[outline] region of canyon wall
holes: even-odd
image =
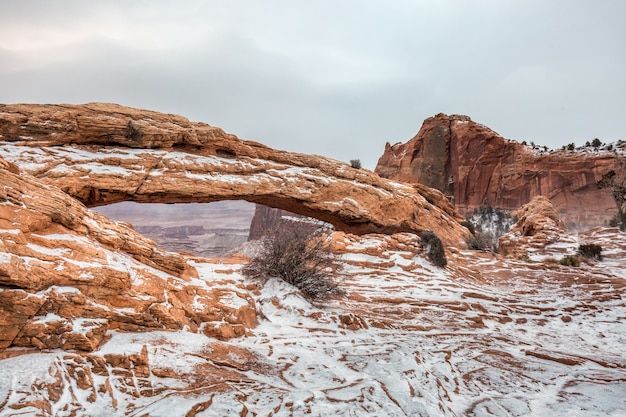
[[[626,153],[622,147],[607,151],[588,148],[571,151],[567,150],[549,151],[508,140],[487,127],[473,121],[467,116],[439,114],[425,120],[417,135],[405,143],[387,144],[375,170],[382,177],[409,183],[420,183],[443,192],[463,214],[483,206],[515,210],[531,201],[534,196],[543,195],[550,199],[561,216],[566,222],[584,226],[603,224],[611,218],[617,210],[609,192],[597,188],[596,183],[603,174],[617,167],[617,156]]]

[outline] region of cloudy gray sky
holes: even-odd
[[[466,114],[508,138],[556,147],[572,142],[579,144],[597,137],[606,142],[626,138],[626,0],[300,0],[207,0],[165,1],[3,0],[0,15],[0,102],[64,103],[111,102],[181,115],[218,126],[242,138],[256,140],[273,147],[299,152],[320,154],[346,161],[359,157],[366,168],[373,168],[386,143],[410,140],[426,118],[440,112]]]

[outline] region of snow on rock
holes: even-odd
[[[187,329],[192,332],[201,332],[205,323],[213,323],[219,330],[210,334],[224,339],[245,334],[257,322],[254,301],[230,276],[214,281],[210,275],[199,276],[196,268],[182,255],[163,251],[152,241],[140,235],[127,225],[114,222],[90,210],[54,186],[44,185],[29,175],[21,173],[4,160],[0,160],[0,242],[0,349],[11,347],[92,351],[106,341],[108,331],[116,330],[133,331],[160,329]],[[193,303],[198,299],[203,300],[200,305]]]
[[[95,206],[123,201],[150,202],[207,202],[231,199],[243,199],[326,221],[338,229],[353,233],[390,233],[436,229],[445,243],[455,245],[463,242],[467,232],[459,223],[462,219],[442,193],[427,187],[402,185],[382,178],[368,170],[351,168],[348,164],[319,156],[299,154],[275,150],[254,142],[242,140],[217,128],[200,123],[193,123],[181,117],[108,104],[91,103],[86,105],[0,105],[0,151],[4,158],[48,184],[56,185],[88,206]]]
[[[198,259],[192,262],[199,275],[189,283],[205,282],[219,293],[218,300],[235,307],[252,298],[260,314],[260,323],[240,338],[220,341],[206,332],[192,332],[187,328],[175,331],[125,332],[109,329],[102,345],[88,353],[60,351],[38,352],[7,349],[1,362],[0,397],[5,403],[1,416],[19,411],[66,414],[183,416],[188,415],[262,415],[509,416],[513,415],[556,416],[621,416],[626,412],[626,357],[622,348],[626,340],[623,263],[626,238],[614,229],[595,229],[578,238],[602,243],[607,259],[601,264],[570,268],[549,263],[531,263],[509,259],[490,253],[450,249],[448,268],[438,269],[424,259],[418,236],[410,234],[356,236],[337,232],[333,236],[333,249],[344,266],[338,277],[347,295],[318,306],[307,302],[294,287],[274,278],[264,282],[250,282],[238,273],[246,258],[214,263]],[[204,301],[197,294],[188,303],[196,307]],[[65,287],[55,287],[55,291],[76,295]],[[50,314],[45,321],[57,322],[58,318]],[[80,329],[93,326],[87,321]]]
[[[599,228],[571,236],[542,217],[527,235],[526,257],[519,258],[447,247],[448,267],[438,269],[425,259],[419,236],[410,233],[355,235],[337,231],[332,236],[332,248],[342,266],[336,276],[346,294],[323,305],[309,304],[294,287],[272,278],[265,282],[247,280],[239,271],[248,259],[242,256],[219,260],[191,259],[164,251],[123,223],[115,223],[89,210],[55,186],[43,184],[0,157],[0,416],[35,415],[223,416],[227,415],[408,416],[622,416],[626,414],[626,301],[626,236],[615,229]],[[220,166],[223,174],[256,166],[255,158],[234,158],[227,148],[216,148],[227,142],[219,129],[190,124],[186,119],[116,107],[117,115],[106,115],[107,105],[90,104],[77,117],[70,106],[46,107],[46,113],[31,114],[33,122],[18,111],[1,115],[17,133],[9,139],[50,146],[57,138],[37,130],[42,126],[71,126],[79,117],[86,131],[68,130],[64,139],[85,147],[27,147],[12,154],[11,144],[1,145],[8,158],[37,171],[42,157],[57,161],[59,178],[75,168],[76,178],[113,175],[99,166],[122,166],[130,172],[116,183],[134,192],[139,185],[166,180],[175,161],[165,157],[162,147],[216,147],[207,154],[190,155],[184,163],[199,170]],[[370,175],[320,159],[310,159],[306,169],[292,169],[287,160],[291,156],[246,143],[261,157],[270,152],[276,174],[254,173],[260,184],[287,185],[297,177],[279,178],[285,170],[310,182],[316,169],[334,171],[337,178],[323,186],[347,179],[364,182]],[[602,245],[603,261],[585,261],[577,269],[546,260],[557,253],[570,253],[582,242]],[[421,198],[435,202],[444,195],[419,188],[380,182],[380,188],[394,195],[418,189]],[[112,129],[111,141],[127,148],[93,147],[103,129]],[[97,200],[111,198],[101,190],[83,191]],[[530,244],[548,230],[557,238]],[[146,135],[140,149],[135,149],[138,131]],[[454,221],[454,217],[438,213],[441,223]],[[135,174],[145,182],[131,184]],[[524,233],[511,237],[512,246]]]

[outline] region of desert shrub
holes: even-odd
[[[542,262],[545,263],[552,264],[556,264],[560,262],[555,258],[551,257],[546,257],[548,258],[544,258]]]
[[[580,259],[578,256],[574,255],[565,255],[559,262],[561,265],[573,267],[579,267],[580,265]]]
[[[125,135],[128,140],[135,141],[139,140],[141,137],[141,131],[131,122],[133,121],[129,121],[127,125]]]
[[[575,149],[575,144],[573,143],[569,143],[567,146],[567,150],[572,151],[576,150]]]
[[[262,239],[259,251],[243,269],[245,275],[254,278],[264,278],[277,277],[294,286],[300,290],[305,298],[312,301],[320,301],[341,293],[334,279],[330,275],[337,268],[330,249],[330,243],[327,237],[328,229],[317,224],[313,224],[301,221],[283,221],[267,232]]]
[[[603,145],[602,141],[600,139],[596,138],[591,142],[591,144],[594,148],[598,148]]]
[[[350,163],[351,167],[357,169],[361,169],[362,165],[360,159],[353,159],[349,161],[351,162]]]
[[[578,248],[578,255],[591,259],[596,259],[600,261],[602,260],[602,254],[601,256],[602,248],[600,245],[594,244],[581,244]]]
[[[467,241],[468,248],[473,250],[490,251],[496,249],[494,242],[493,234],[489,232],[479,233],[471,236]]]
[[[476,232],[476,229],[474,225],[470,220],[467,219],[461,222],[461,224],[462,226],[467,228],[473,236]]]
[[[429,230],[426,230],[421,233],[421,243],[424,250],[426,254],[427,259],[437,267],[445,267],[447,264],[447,260],[445,254],[445,250],[443,244],[438,236],[434,232]]]

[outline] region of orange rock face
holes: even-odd
[[[440,192],[421,186],[410,186],[386,180],[367,170],[355,169],[346,164],[323,157],[277,151],[257,143],[241,140],[218,129],[201,123],[192,123],[181,117],[105,104],[90,104],[81,106],[57,105],[0,105],[0,154],[46,183],[56,185],[88,206],[95,206],[127,200],[139,202],[208,202],[229,199],[243,199],[329,222],[338,229],[357,234],[372,233],[420,232],[425,229],[435,229],[445,243],[456,245],[463,241],[467,232],[459,223],[460,217]]]
[[[518,221],[511,229],[511,230],[500,238],[498,247],[501,252],[506,255],[517,255],[524,254],[530,249],[543,249],[547,246],[555,243],[564,238],[568,238],[566,235],[566,228],[563,222],[560,218],[553,204],[545,196],[536,196],[531,202],[521,207],[517,212]]]
[[[163,252],[154,242],[139,235],[128,225],[113,222],[86,207],[54,186],[42,184],[28,174],[19,173],[15,166],[0,158],[0,305],[0,349],[14,346],[44,349],[69,349],[91,351],[102,343],[108,330],[186,329],[225,338],[241,335],[256,324],[256,306],[245,289],[238,288],[226,279],[215,279],[208,284],[189,261],[178,254]]]
[[[541,195],[548,197],[564,220],[582,225],[601,224],[610,218],[615,212],[615,205],[609,193],[596,187],[596,183],[602,175],[617,166],[616,153],[604,151],[560,151],[540,152],[516,142],[505,139],[489,128],[474,122],[466,116],[439,114],[426,120],[415,137],[403,144],[387,145],[376,167],[376,172],[383,177],[411,183],[420,183],[436,189],[453,198],[456,206],[462,212],[468,212],[478,207],[487,206],[514,210],[530,202],[534,196]]]

